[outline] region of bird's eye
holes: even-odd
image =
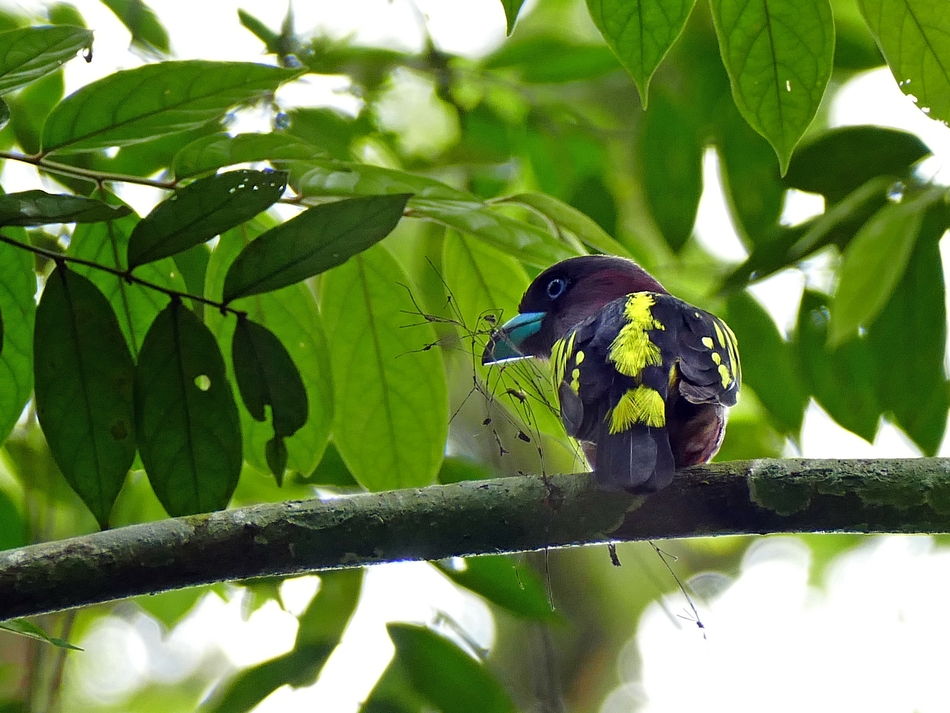
[[[556,299],[563,294],[567,286],[567,281],[563,278],[555,278],[549,282],[546,289],[547,295],[551,300]]]

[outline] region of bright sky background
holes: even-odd
[[[734,582],[715,575],[701,577],[696,588],[715,591],[700,606],[707,639],[694,625],[667,613],[685,611],[682,599],[671,594],[665,608],[651,604],[617,668],[620,686],[604,705],[603,713],[621,713],[637,705],[652,713],[692,710],[719,711],[933,711],[950,709],[950,690],[944,685],[950,624],[943,612],[950,593],[950,552],[926,537],[881,537],[837,558],[820,588],[809,585],[810,552],[798,539],[764,538],[751,547]],[[175,683],[199,665],[242,667],[277,656],[293,646],[295,618],[272,602],[243,621],[239,598],[226,602],[211,594],[168,636],[149,618],[105,618],[81,643],[87,653],[71,657],[67,678],[82,697],[117,701],[149,680]],[[393,652],[383,627],[387,619],[434,623],[442,611],[481,646],[490,646],[494,636],[491,614],[478,598],[460,591],[425,564],[415,563],[370,568],[357,617],[316,685],[303,690],[279,689],[256,710],[267,713],[291,710],[354,711]],[[151,4],[168,29],[178,58],[265,61],[259,41],[239,25],[236,9],[242,7],[276,29],[286,13],[286,3],[270,1],[154,0]],[[298,32],[317,30],[362,41],[418,50],[423,40],[418,12],[406,0],[305,1],[294,4]],[[915,130],[938,155],[933,171],[950,158],[950,129],[924,117],[897,88],[886,69],[859,76],[843,90],[831,113],[834,124],[875,123]],[[499,0],[415,0],[438,46],[468,56],[485,53],[504,39],[504,17]],[[872,445],[837,426],[814,404],[806,413],[801,454],[810,457],[890,457],[919,455],[899,430],[885,424]],[[67,65],[67,92],[111,72],[141,63],[128,53],[129,33],[97,0],[72,0],[96,33],[94,63],[72,62]],[[715,189],[704,193],[696,231],[706,249],[739,261],[745,254],[735,235],[728,234],[725,204]],[[785,271],[754,290],[783,329],[791,323],[806,277],[799,271]],[[277,99],[291,105],[331,104],[354,112],[354,100],[337,92],[346,85],[338,79],[309,78],[281,90]],[[316,576],[287,581],[282,588],[290,612],[301,612],[317,588]],[[30,168],[8,162],[2,179],[40,186]],[[122,195],[143,212],[160,198],[148,189],[133,189]],[[806,196],[789,203],[790,221],[816,208]],[[716,154],[710,153],[705,166],[707,185],[718,186]],[[14,7],[41,8],[42,2],[19,2]],[[634,680],[637,660],[643,663],[642,680]],[[950,455],[946,439],[940,453]]]

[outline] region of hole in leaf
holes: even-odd
[[[209,391],[211,384],[211,379],[206,375],[198,375],[194,380],[195,385],[199,390],[204,391]]]

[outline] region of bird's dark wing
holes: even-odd
[[[555,344],[552,354],[554,377],[561,405],[561,417],[569,434],[579,439],[596,443],[595,472],[602,487],[607,489],[656,490],[669,484],[675,466],[666,428],[666,400],[669,389],[668,373],[670,364],[664,365],[664,354],[651,335],[662,326],[652,315],[651,309],[660,295],[652,293],[637,293],[610,303],[596,315],[578,325]]]
[[[653,315],[667,328],[654,337],[664,354],[664,363],[670,362],[670,381],[684,398],[693,404],[716,403],[726,407],[736,405],[741,375],[736,337],[725,322],[711,314],[669,295],[657,295]]]
[[[725,407],[735,404],[740,377],[736,339],[725,323],[713,316],[665,293],[636,293],[607,304],[598,314],[578,325],[555,344],[552,354],[555,381],[561,405],[561,417],[570,436],[597,443],[595,470],[601,486],[609,489],[656,490],[670,484],[674,468],[707,460],[719,448],[725,423]]]

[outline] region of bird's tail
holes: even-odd
[[[607,490],[625,490],[631,492],[652,492],[668,486],[671,482],[675,468],[673,456],[666,429],[637,424],[619,433],[610,433],[608,424],[604,423],[597,435],[595,475],[600,486]]]

